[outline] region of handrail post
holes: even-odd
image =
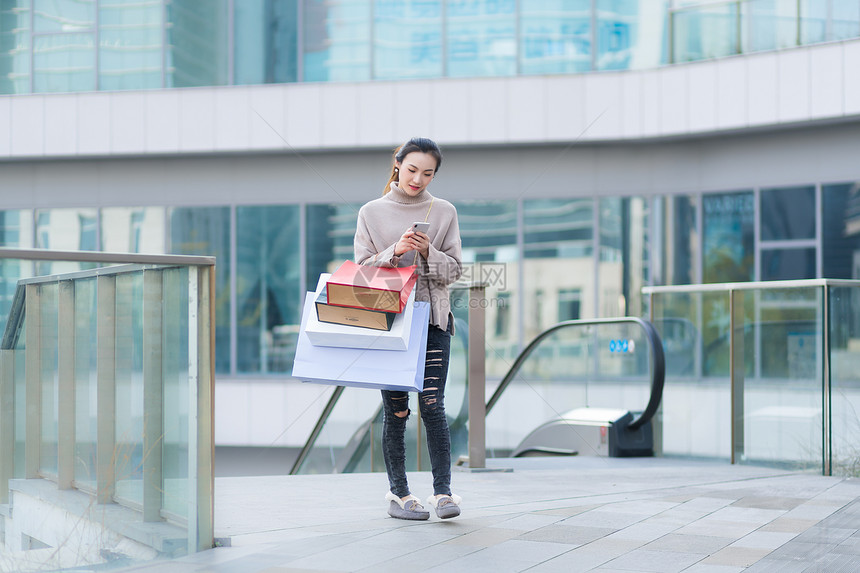
[[[827,285],[823,286],[822,317],[823,342],[822,405],[822,473],[827,476],[832,475],[832,399],[831,376],[831,348],[830,297],[830,289]]]
[[[744,385],[745,369],[744,314],[744,290],[730,289],[729,294],[730,328],[730,365],[731,435],[731,463],[735,464],[740,462],[745,450],[744,435]]]
[[[40,285],[27,285],[25,303],[27,320],[26,333],[25,370],[25,400],[26,404],[25,439],[25,475],[27,479],[38,478],[40,473],[41,431],[41,367],[41,320]]]
[[[58,489],[71,489],[73,484],[76,437],[75,408],[76,404],[75,355],[76,350],[75,323],[75,283],[69,279],[58,282],[58,325],[60,334],[58,341],[58,444],[57,454],[58,472]]]
[[[161,520],[160,512],[163,502],[163,469],[162,465],[164,428],[163,409],[163,358],[162,349],[163,327],[163,275],[161,270],[145,270],[143,274],[143,398],[144,402],[143,425],[143,519],[148,522],[157,522]]]
[[[485,361],[485,331],[486,285],[482,283],[474,283],[469,286],[468,312],[469,324],[468,365],[469,427],[469,468],[486,468],[486,427],[485,420],[486,416],[485,393],[486,378]]]
[[[9,499],[8,481],[14,477],[14,407],[15,349],[0,349],[0,503],[8,503]]]
[[[115,276],[98,276],[97,281],[97,461],[97,501],[101,504],[111,503],[115,493],[116,432],[116,280]]]

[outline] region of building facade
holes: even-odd
[[[393,148],[415,134],[439,141],[446,156],[432,191],[458,207],[465,259],[471,272],[491,278],[487,330],[489,377],[499,379],[525,343],[558,320],[645,313],[640,288],[646,285],[808,278],[860,278],[860,224],[856,215],[860,177],[860,3],[855,0],[798,1],[477,0],[473,1],[271,0],[240,1],[0,0],[0,203],[0,242],[3,246],[210,255],[217,256],[218,443],[226,445],[298,444],[315,417],[293,424],[319,395],[288,379],[303,295],[323,273],[351,255],[357,208],[382,192]],[[7,261],[2,296],[7,302],[23,269]],[[455,310],[465,316],[464,293],[455,290]]]

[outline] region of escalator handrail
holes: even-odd
[[[662,397],[665,375],[665,360],[662,341],[653,324],[646,320],[635,317],[620,317],[615,318],[568,320],[557,324],[540,333],[519,355],[487,403],[485,413],[489,414],[492,409],[510,383],[518,373],[524,362],[544,339],[557,331],[570,327],[577,327],[607,324],[619,324],[630,323],[637,324],[643,329],[650,348],[651,360],[651,389],[649,401],[644,411],[628,426],[628,430],[636,430],[650,420],[657,413]]]

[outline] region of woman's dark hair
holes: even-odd
[[[391,173],[383,191],[383,195],[389,192],[391,182],[399,182],[399,175],[396,164],[403,161],[406,156],[413,152],[421,152],[426,153],[432,156],[436,159],[437,163],[434,175],[438,171],[442,161],[442,154],[439,147],[433,140],[426,138],[414,137],[396,149],[394,153]]]

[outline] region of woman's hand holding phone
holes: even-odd
[[[395,255],[399,256],[411,250],[416,250],[426,259],[429,255],[429,246],[430,242],[429,237],[426,233],[429,229],[429,223],[420,222],[416,222],[402,235],[395,246]]]

